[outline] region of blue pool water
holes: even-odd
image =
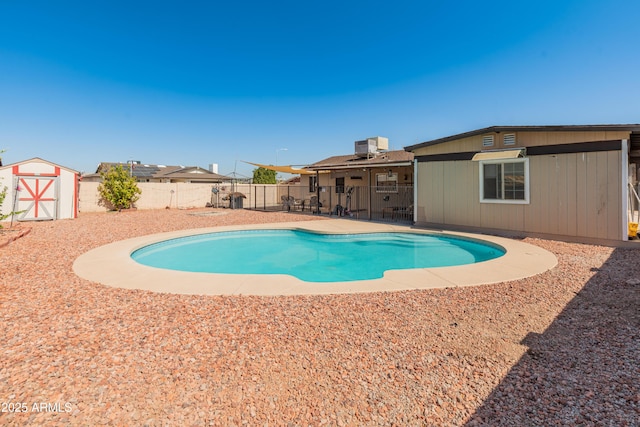
[[[341,235],[316,233],[294,230],[251,230],[203,234],[168,240],[147,246],[133,252],[131,256],[136,262],[149,266],[182,271],[236,274],[287,274],[309,282],[324,282],[366,280],[380,278],[388,270],[451,266],[481,262],[502,256],[506,252],[500,246],[452,237],[407,233],[378,233]]]

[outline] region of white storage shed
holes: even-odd
[[[0,189],[7,186],[7,195],[0,209],[4,215],[12,211],[22,212],[15,219],[20,221],[39,220],[71,219],[77,217],[78,211],[78,195],[79,175],[77,171],[38,158],[28,160],[0,167]]]

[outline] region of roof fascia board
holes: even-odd
[[[446,142],[489,133],[512,132],[555,131],[559,132],[574,131],[623,131],[628,130],[629,132],[636,131],[640,131],[640,124],[607,124],[603,125],[548,125],[526,126],[493,126],[470,131],[433,140],[409,146],[404,147],[405,151],[412,151],[416,149],[422,148]]]
[[[41,162],[49,165],[54,167],[58,167],[61,169],[72,173],[79,174],[80,172],[70,168],[48,161],[39,157],[34,157],[29,159],[8,164],[1,166],[0,165],[0,169],[4,169],[9,168],[14,166],[32,162]]]
[[[339,165],[317,166],[310,166],[306,168],[310,170],[319,171],[327,170],[328,171],[333,170],[356,169],[361,169],[368,168],[366,169],[383,168],[394,167],[409,166],[413,166],[413,161],[408,161],[404,162],[382,163],[369,164],[349,165]]]

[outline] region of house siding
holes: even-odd
[[[620,150],[612,151],[529,156],[530,204],[503,204],[479,203],[479,163],[471,161],[439,161],[418,163],[417,216],[416,221],[418,225],[439,225],[451,227],[469,227],[508,231],[517,233],[572,237],[614,241],[621,239],[621,170],[622,154]],[[555,137],[543,139],[558,144],[566,143],[571,139]],[[613,136],[598,132],[589,140],[609,139]],[[469,140],[460,145],[450,142],[463,150],[471,150]],[[425,152],[424,148],[416,151],[416,155],[435,154]],[[481,147],[480,135],[477,139]]]

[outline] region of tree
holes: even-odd
[[[141,191],[137,185],[135,177],[129,175],[128,171],[124,170],[121,164],[106,170],[100,173],[103,181],[98,187],[98,191],[101,197],[101,204],[115,210],[130,209],[139,198]]]
[[[276,184],[276,171],[268,169],[261,167],[253,170],[253,184]]]

